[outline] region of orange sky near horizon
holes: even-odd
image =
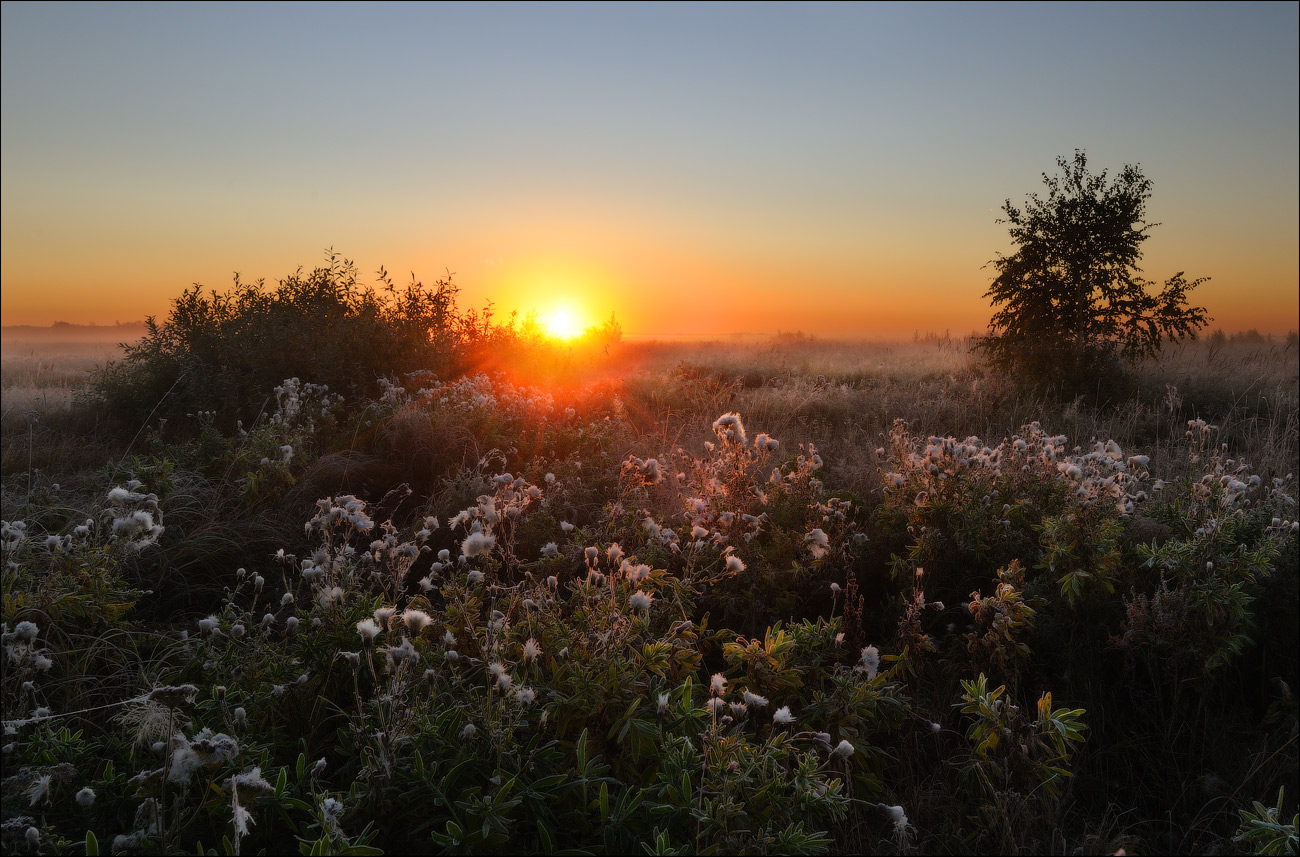
[[[568,307],[587,325],[615,315],[629,337],[705,336],[801,330],[825,338],[910,338],[913,333],[983,331],[992,312],[984,299],[995,254],[1012,252],[1000,208],[1040,190],[1057,157],[1084,148],[1094,172],[1136,162],[1155,184],[1146,219],[1159,225],[1144,246],[1143,275],[1159,284],[1177,271],[1212,279],[1191,294],[1213,317],[1211,328],[1284,333],[1300,324],[1300,87],[1295,4],[1227,6],[987,6],[946,10],[921,5],[692,7],[335,5],[307,23],[289,6],[75,6],[4,4],[0,321],[5,325],[126,322],[167,314],[171,301],[193,282],[225,291],[234,273],[268,282],[322,263],[327,245],[354,261],[367,284],[382,264],[397,283],[454,273],[462,310],[492,301],[498,316]],[[1078,34],[1076,49],[1055,38],[1066,27]],[[1099,59],[1086,45],[1109,45]]]

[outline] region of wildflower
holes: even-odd
[[[265,582],[265,578],[259,574],[254,576],[254,581],[255,591],[259,592],[263,589]]]
[[[453,649],[449,649],[444,655],[444,659],[450,663],[454,663],[458,661],[459,655],[457,651]]]
[[[374,620],[383,628],[389,627],[392,618],[396,612],[395,608],[386,606],[378,608],[374,611]]]
[[[467,582],[472,585],[482,582],[484,578],[484,572],[477,570],[471,570],[467,575]]]
[[[41,840],[40,831],[34,826],[28,826],[25,833],[26,842],[30,850],[35,851],[40,848]]]
[[[830,588],[832,592],[838,594],[841,590],[841,586],[836,582],[830,582]]]
[[[397,663],[404,663],[409,660],[414,661],[419,658],[409,638],[404,637],[400,645],[387,648],[386,650],[389,656]]]
[[[769,700],[765,697],[754,693],[747,689],[743,693],[743,698],[745,703],[750,706],[761,707],[768,705]]]
[[[723,674],[716,673],[711,676],[710,685],[711,696],[720,696],[725,693],[727,680]]]
[[[791,712],[789,706],[783,706],[776,711],[773,716],[773,722],[782,725],[793,723],[797,718]]]
[[[35,639],[38,634],[39,630],[37,625],[29,620],[17,623],[13,632],[13,636],[17,637],[19,641],[29,642]]]
[[[524,644],[522,654],[523,659],[526,663],[531,662],[537,658],[542,654],[542,650],[535,638],[530,637]]]
[[[897,834],[901,836],[905,833],[908,826],[908,820],[903,808],[899,805],[889,806],[882,803],[876,805],[888,814],[894,824]]]
[[[96,799],[96,793],[91,787],[87,786],[78,791],[75,796],[76,802],[84,809],[89,809],[94,803]]]
[[[471,723],[465,726],[461,731],[459,735],[461,741],[466,741],[472,738],[476,732],[476,727]]]
[[[660,715],[666,715],[669,710],[669,692],[658,693],[657,700],[657,713]]]
[[[260,766],[256,766],[249,771],[244,773],[238,774],[233,777],[234,785],[240,788],[251,789],[268,793],[275,791],[273,786],[262,777]]]
[[[942,731],[942,727],[939,723],[935,722],[931,722],[929,725],[932,732],[937,734]]]
[[[521,686],[515,690],[516,700],[522,705],[526,706],[532,704],[536,697],[536,692],[530,688]]]
[[[343,812],[343,806],[340,801],[332,797],[322,800],[321,806],[321,810],[325,820],[330,823],[336,822],[338,817]]]
[[[495,545],[495,536],[476,531],[470,533],[462,543],[461,552],[464,556],[471,559],[479,556],[489,554]]]
[[[825,556],[829,551],[829,542],[827,534],[821,528],[815,528],[806,534],[805,541],[814,559],[819,559]]]
[[[318,778],[325,772],[327,765],[325,757],[322,757],[317,760],[313,767],[310,775],[314,778]]]
[[[188,701],[192,700],[197,693],[198,689],[195,685],[187,684],[178,686],[167,686],[156,688],[148,695],[149,702],[155,702],[167,708],[175,708]]]
[[[613,543],[607,548],[606,553],[607,558],[611,566],[618,564],[624,555],[620,545],[617,543]]]
[[[729,704],[731,713],[736,719],[742,719],[747,716],[748,706],[742,702],[733,702]]]
[[[746,566],[740,558],[734,555],[729,555],[726,560],[725,567],[725,571],[730,574],[737,574],[745,570]]]
[[[231,627],[230,634],[235,639],[241,639],[246,633],[246,627],[241,623],[236,623]]]
[[[540,554],[544,558],[555,558],[559,556],[559,550],[557,544],[554,542],[549,542],[541,548]]]
[[[832,757],[839,757],[848,758],[852,756],[855,751],[854,747],[848,740],[842,740],[834,749],[831,753]]]
[[[246,728],[246,710],[242,707],[236,707],[233,712],[234,717],[237,727],[242,730]]]
[[[296,632],[300,620],[295,616],[291,616],[286,619],[286,631],[290,636]]]
[[[374,640],[381,630],[379,625],[374,619],[368,618],[357,623],[356,628],[364,643],[368,645]]]
[[[39,802],[49,800],[51,782],[52,778],[50,774],[46,774],[33,780],[27,791],[27,795],[29,799],[29,806],[34,806]]]
[[[253,815],[246,808],[241,805],[236,804],[233,808],[233,822],[236,835],[240,837],[248,835],[248,825],[254,823]]]
[[[745,430],[739,414],[730,411],[718,418],[712,425],[713,430],[721,441],[738,445],[743,447],[749,445]]]
[[[644,592],[639,590],[630,596],[629,602],[632,609],[637,610],[648,611],[651,606],[653,599],[653,594]]]
[[[716,717],[725,708],[726,704],[724,700],[716,696],[709,699],[707,705]]]
[[[598,559],[599,553],[599,549],[594,546],[590,546],[584,549],[584,555],[587,563],[594,566]]]
[[[432,622],[431,617],[423,611],[412,609],[407,609],[402,615],[402,620],[405,624],[407,628],[412,634],[417,635],[427,626]]]
[[[457,643],[457,639],[454,633],[450,629],[446,629],[442,639],[444,644],[448,646],[453,646]]]
[[[868,680],[874,680],[877,676],[880,660],[878,649],[874,646],[863,647],[860,662],[867,672]]]

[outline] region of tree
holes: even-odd
[[[1152,185],[1137,165],[1128,165],[1108,184],[1106,170],[1095,176],[1089,172],[1085,153],[1076,149],[1072,164],[1063,157],[1056,158],[1063,175],[1043,176],[1047,197],[1030,194],[1023,210],[1007,199],[1003,207],[1015,253],[989,262],[999,272],[985,295],[997,309],[990,322],[990,332],[977,346],[998,366],[1070,386],[1114,372],[1121,363],[1133,364],[1158,352],[1162,341],[1192,337],[1209,321],[1205,308],[1187,305],[1188,292],[1209,278],[1187,281],[1181,271],[1166,281],[1159,293],[1152,292],[1154,284],[1140,277],[1141,245],[1155,225],[1144,220]]]

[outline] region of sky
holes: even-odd
[[[0,89],[0,316],[3,324],[110,323],[166,315],[172,299],[193,282],[224,291],[233,278],[268,281],[322,264],[328,246],[355,262],[368,282],[382,264],[398,282],[454,276],[462,305],[550,314],[564,307],[593,325],[613,313],[631,337],[800,331],[827,337],[911,337],[914,331],[961,334],[986,328],[993,257],[1013,251],[1000,208],[1038,191],[1057,159],[1082,148],[1096,171],[1137,163],[1154,184],[1147,220],[1160,223],[1144,246],[1143,275],[1158,283],[1178,272],[1212,279],[1191,294],[1221,328],[1283,332],[1298,327],[1300,271],[1300,8],[1299,4],[431,5],[72,5],[4,2]]]

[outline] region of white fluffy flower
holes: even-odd
[[[829,542],[827,534],[821,528],[815,528],[806,534],[805,541],[814,559],[819,559],[825,556],[829,551]]]
[[[407,609],[402,615],[402,620],[410,632],[417,635],[427,626],[432,622],[431,617],[424,611],[413,609]]]
[[[797,719],[791,712],[789,706],[783,706],[776,711],[773,716],[774,723],[781,724],[789,724],[793,722]]]
[[[471,559],[479,556],[489,554],[495,545],[495,537],[481,532],[471,532],[462,543],[461,552],[464,556]]]
[[[358,632],[366,644],[371,643],[381,631],[379,624],[373,618],[368,618],[358,622],[356,626]]]
[[[878,650],[875,646],[867,646],[862,649],[861,658],[861,664],[866,671],[869,680],[874,680],[877,675],[880,662],[880,658]]]

